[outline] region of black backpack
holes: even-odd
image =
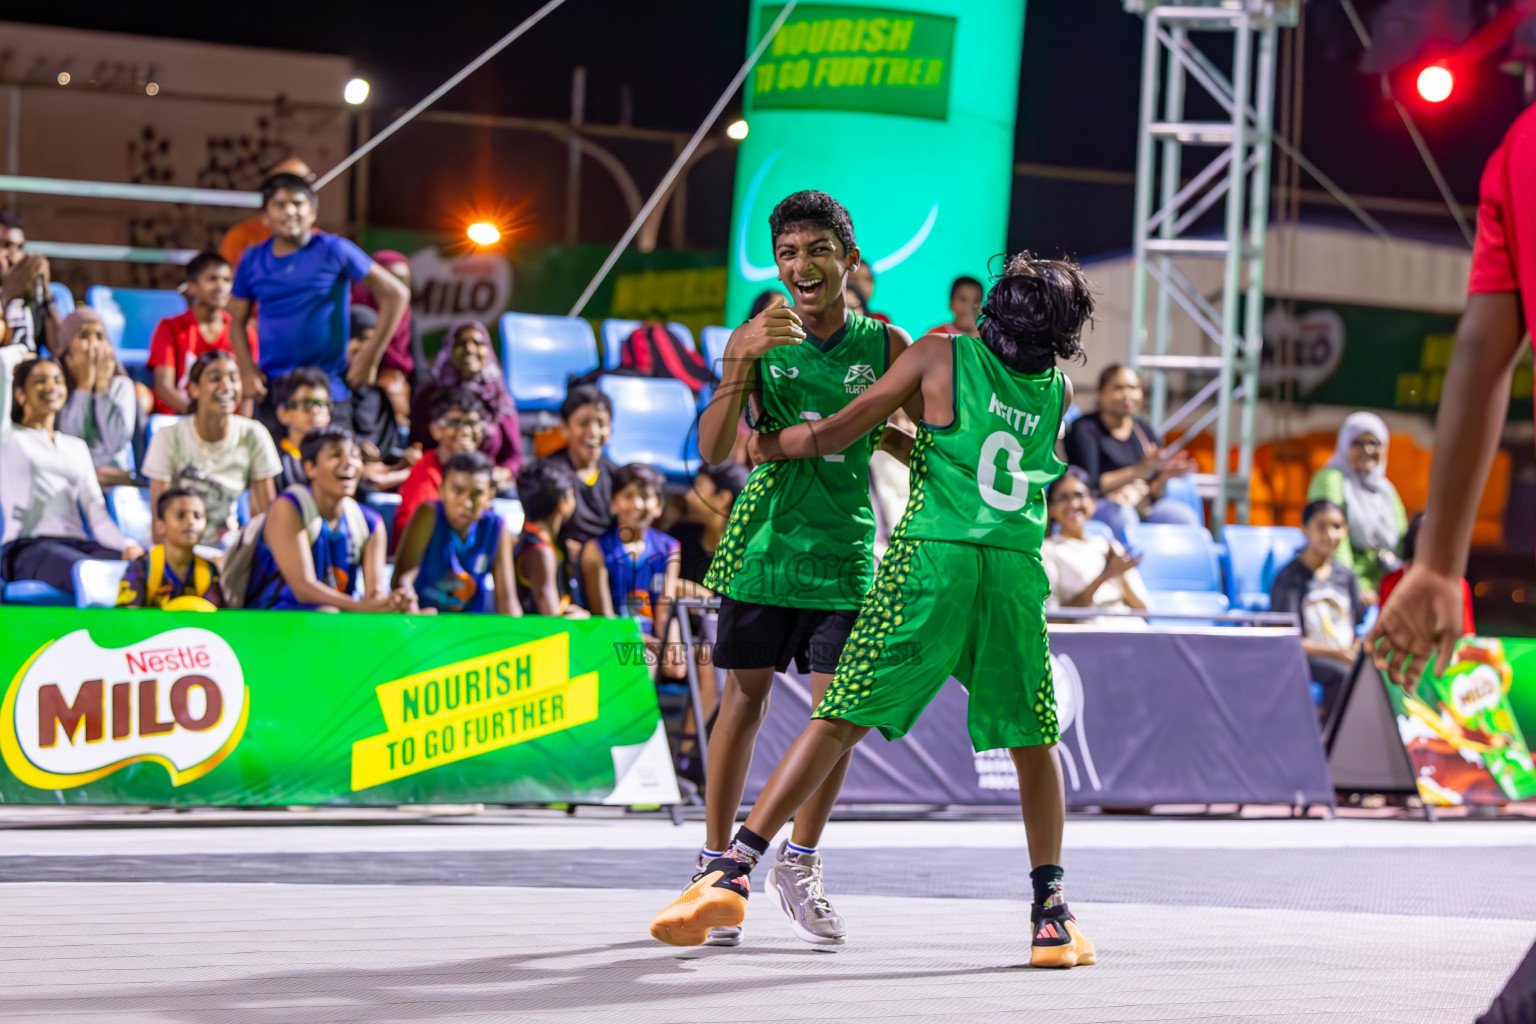
[[[620,366],[632,371],[638,376],[680,379],[696,395],[707,385],[718,384],[719,379],[708,365],[703,354],[674,335],[662,322],[646,324],[632,332],[622,344]]]

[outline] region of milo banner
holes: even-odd
[[[1408,310],[1301,301],[1288,304],[1289,309],[1272,302],[1263,323],[1264,342],[1260,386],[1301,401],[1429,414],[1437,409],[1455,339],[1457,316]],[[1533,376],[1530,351],[1526,350],[1511,377],[1509,420],[1525,422],[1532,416]]]
[[[1086,626],[1051,626],[1051,664],[1062,737],[1058,748],[1069,807],[1147,807],[1158,804],[1227,803],[1332,804],[1333,796],[1297,632],[1283,629],[1117,632]],[[840,799],[850,803],[957,805],[1018,804],[1018,781],[1009,753],[1003,750],[974,753],[966,730],[967,696],[962,686],[951,678],[906,738],[889,743],[873,732],[858,745]],[[809,678],[781,674],[753,759],[747,799],[758,793],[782,753],[803,728],[810,711]]]
[[[6,687],[0,705],[0,798],[9,803],[65,803],[191,805],[387,804],[446,802],[662,804],[679,802],[676,781],[637,630],[630,621],[464,616],[432,617],[264,612],[180,613],[7,607],[0,645],[0,676]]]

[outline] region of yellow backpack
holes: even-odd
[[[165,574],[165,553],[163,545],[155,544],[149,551],[145,603],[146,607],[162,607],[168,598],[161,596]],[[202,597],[210,590],[212,582],[212,567],[207,560],[194,554],[192,564],[192,575],[194,596]]]

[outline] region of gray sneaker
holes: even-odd
[[[787,841],[780,844],[768,876],[768,884],[788,918],[796,935],[808,943],[828,945],[843,943],[846,932],[844,920],[832,907],[824,893],[820,854],[795,854],[787,851]]]
[[[740,944],[742,929],[740,925],[735,926],[721,926],[712,928],[703,945],[709,946],[733,947]],[[701,854],[696,861],[696,871],[701,873],[705,869],[706,861]]]

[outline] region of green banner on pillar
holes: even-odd
[[[870,307],[915,334],[952,319],[948,307],[951,282],[961,274],[986,280],[991,260],[1004,250],[1012,180],[1014,128],[1025,5],[1023,0],[883,0],[879,3],[796,6],[748,78],[744,110],[750,131],[738,150],[725,322],[739,324],[760,291],[779,288],[766,219],[782,197],[805,188],[827,191],[850,210],[862,256],[876,276]],[[748,47],[753,48],[782,8],[782,0],[753,0]]]
[[[677,802],[677,788],[639,633],[630,620],[570,621],[538,617],[333,615],[293,612],[170,613],[154,611],[11,608],[0,644],[0,679],[7,681],[0,708],[0,798],[9,803],[204,805],[383,804],[448,802],[661,804]]]
[[[861,111],[940,119],[947,118],[956,19],[912,12],[856,6],[798,6],[776,34],[765,57],[754,67],[751,88],[756,109],[819,109]],[[761,9],[759,32],[768,30],[778,11]]]

